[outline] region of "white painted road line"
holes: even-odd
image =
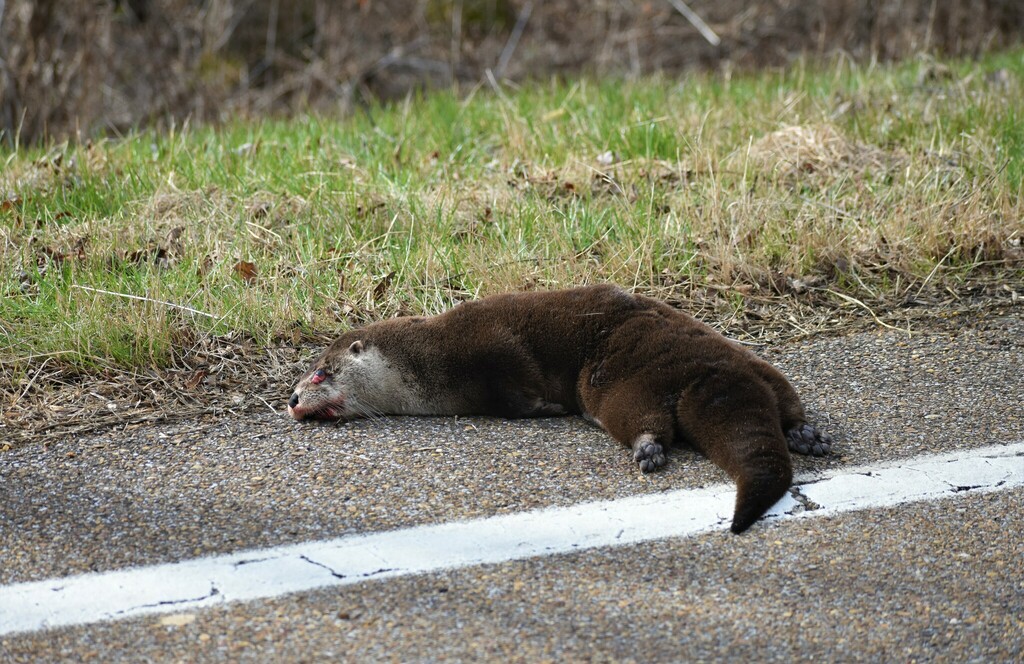
[[[586,549],[692,535],[729,527],[735,495],[731,484],[702,489],[677,491],[379,533],[358,535],[157,565],[0,586],[0,635],[133,617],[147,614],[187,611],[234,601],[261,599],[304,590]],[[792,492],[771,509],[765,520],[804,518],[948,497],[967,492],[989,492],[1024,486],[1024,442],[902,460],[898,463],[854,468],[823,478],[799,478]],[[756,529],[741,537],[757,537]]]

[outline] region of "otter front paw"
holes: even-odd
[[[633,444],[634,453],[633,458],[638,462],[640,469],[643,473],[649,473],[664,465],[666,461],[662,446],[655,441],[653,435],[649,434],[644,434],[637,438]]]
[[[819,431],[813,424],[803,423],[792,428],[785,433],[789,449],[794,452],[805,455],[822,456],[830,454],[833,441],[829,434]]]

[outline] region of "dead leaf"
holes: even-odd
[[[47,258],[54,263],[59,264],[66,260],[67,256],[65,253],[57,249],[44,246],[40,248],[40,252],[43,256],[37,262],[40,266],[45,264]]]
[[[191,390],[195,389],[202,381],[207,375],[207,372],[203,370],[197,370],[191,378],[186,381],[185,385],[186,389]]]
[[[233,266],[234,270],[245,283],[252,283],[258,277],[258,271],[255,264],[247,261],[240,261]]]
[[[162,251],[155,242],[151,241],[144,247],[136,250],[125,256],[126,261],[137,264],[141,264],[152,258],[159,258]]]
[[[166,241],[168,245],[177,244],[181,235],[184,231],[184,226],[176,226],[169,231],[167,235]]]
[[[390,273],[380,280],[373,290],[373,298],[375,302],[380,302],[385,296],[396,273],[395,271],[391,271]]]
[[[15,195],[11,195],[0,202],[0,211],[11,211],[22,204],[22,197]]]
[[[212,259],[209,255],[205,255],[202,260],[201,260],[197,269],[197,276],[201,277],[205,277],[210,271],[212,269],[213,263]]]

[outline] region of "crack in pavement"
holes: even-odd
[[[348,578],[347,576],[338,572],[326,565],[310,558],[303,554],[299,554],[298,558],[310,564],[324,569],[334,577],[340,579]]]
[[[298,558],[310,564],[325,570],[334,577],[340,579],[345,579],[350,578],[350,575],[346,575],[338,572],[325,564],[310,558],[304,554],[300,554]],[[354,578],[363,578],[368,579],[383,574],[391,572],[400,572],[403,568],[395,567],[386,567],[351,575]]]
[[[210,592],[205,595],[197,597],[172,600],[165,600],[152,603],[133,606],[116,612],[112,615],[118,616],[140,611],[166,606],[173,606],[183,604],[198,603],[218,596],[220,593],[215,584],[211,583],[211,587]]]
[[[279,558],[278,556],[269,556],[261,558],[243,559],[233,563],[232,566],[237,568],[246,565],[260,563],[268,561],[275,560]]]

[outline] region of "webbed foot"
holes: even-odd
[[[633,446],[634,453],[633,458],[638,462],[640,469],[643,473],[649,473],[665,465],[666,459],[662,446],[656,442],[652,434],[647,433],[640,436],[634,441]]]
[[[789,449],[793,452],[805,455],[824,456],[831,452],[833,441],[830,435],[819,430],[811,423],[802,423],[788,430],[785,434]]]

